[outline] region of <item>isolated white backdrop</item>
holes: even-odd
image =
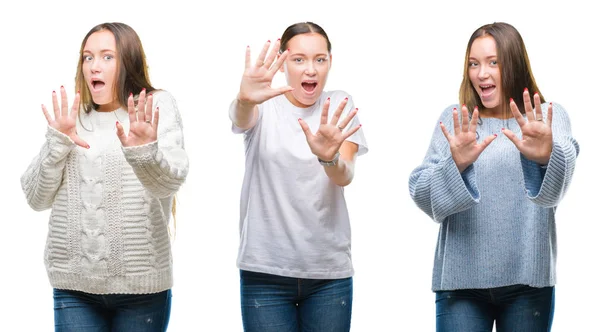
[[[288,25],[301,21],[315,21],[327,31],[333,45],[333,62],[326,90],[341,89],[353,95],[371,152],[358,159],[355,180],[346,190],[353,230],[353,259],[356,271],[352,331],[434,331],[434,296],[429,287],[438,227],[409,199],[408,174],[421,162],[440,113],[447,105],[457,102],[465,47],[471,32],[483,24],[501,20],[513,24],[523,35],[538,84],[546,99],[563,104],[571,117],[573,134],[582,147],[571,189],[557,211],[559,248],[557,297],[554,331],[589,331],[596,326],[598,289],[597,265],[600,218],[594,207],[600,183],[598,173],[598,96],[600,71],[597,49],[599,30],[592,8],[575,0],[561,3],[505,1],[493,2],[453,1],[399,3],[392,1],[213,1],[209,3],[177,0],[131,2],[108,0],[104,1],[25,1],[5,3],[0,14],[0,91],[3,103],[1,197],[2,228],[0,246],[2,297],[0,304],[2,331],[53,331],[52,293],[42,261],[49,212],[35,212],[28,208],[18,180],[43,143],[46,124],[39,104],[51,104],[51,92],[64,84],[72,100],[80,41],[92,26],[105,21],[122,21],[136,29],[144,45],[154,86],[170,91],[177,99],[183,119],[186,148],[190,159],[190,174],[179,194],[177,236],[174,245],[175,282],[169,331],[241,331],[238,271],[235,266],[238,242],[238,203],[244,167],[242,137],[231,134],[227,107],[238,91],[247,44],[256,56],[266,39],[276,40]],[[274,85],[285,83],[279,74]]]

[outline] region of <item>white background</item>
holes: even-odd
[[[1,139],[2,149],[0,271],[2,288],[0,306],[3,331],[53,331],[53,299],[42,260],[49,212],[33,212],[27,205],[18,180],[43,143],[46,124],[39,104],[51,105],[51,91],[65,85],[73,98],[75,72],[81,40],[95,24],[110,21],[126,22],[137,31],[144,45],[154,86],[170,91],[178,101],[184,122],[185,141],[190,160],[190,174],[179,194],[177,235],[174,245],[175,280],[170,331],[241,331],[238,271],[235,266],[238,242],[238,205],[244,167],[242,137],[231,133],[227,110],[238,89],[243,68],[245,47],[250,44],[254,57],[267,39],[276,40],[288,25],[302,21],[315,21],[327,31],[333,46],[333,62],[326,90],[342,89],[353,95],[371,152],[358,159],[354,182],[346,190],[353,230],[353,259],[356,271],[352,331],[434,331],[434,295],[429,288],[438,226],[414,205],[408,194],[408,176],[424,156],[438,116],[447,105],[457,102],[466,45],[470,34],[481,25],[500,20],[514,25],[524,38],[538,85],[547,100],[561,103],[571,116],[573,134],[582,146],[571,188],[557,212],[559,249],[557,297],[554,331],[590,331],[597,327],[598,267],[600,220],[597,213],[598,163],[598,92],[600,85],[597,12],[581,1],[560,1],[560,6],[547,2],[495,1],[412,1],[405,3],[372,0],[359,2],[309,1],[126,1],[99,1],[16,1],[4,3],[0,14],[0,92],[3,100]],[[275,85],[283,84],[282,74],[277,75]]]

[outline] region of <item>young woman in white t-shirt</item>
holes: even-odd
[[[332,62],[330,41],[322,27],[310,22],[292,24],[275,43],[266,42],[255,63],[251,62],[250,47],[246,51],[246,62],[239,93],[229,109],[234,133],[243,133],[246,150],[245,175],[243,182],[240,209],[240,243],[237,264],[240,271],[242,319],[245,331],[348,331],[350,327],[353,271],[350,248],[350,228],[348,212],[344,197],[344,188],[353,180],[356,157],[367,152],[367,146],[351,96],[343,91],[323,91]],[[288,86],[273,89],[270,84],[278,70],[285,73]]]

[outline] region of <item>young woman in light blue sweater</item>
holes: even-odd
[[[572,177],[579,148],[571,133],[569,118],[561,105],[545,101],[535,82],[522,38],[514,27],[505,23],[493,23],[479,28],[472,35],[467,46],[463,80],[459,96],[461,105],[451,105],[442,114],[423,163],[411,173],[409,183],[411,197],[419,207],[440,225],[434,264],[432,289],[436,292],[437,331],[491,331],[495,321],[497,331],[550,331],[553,317],[556,253],[555,208],[568,189]]]

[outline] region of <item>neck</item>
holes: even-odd
[[[97,110],[99,112],[111,112],[120,108],[119,102],[115,100],[115,101],[112,102],[107,104],[100,105]]]

